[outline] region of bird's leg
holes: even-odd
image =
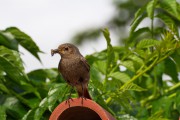
[[[69,93],[68,98],[65,103],[65,104],[69,103],[68,104],[70,108],[70,100],[69,102],[70,98],[72,102],[73,100],[71,97],[72,92],[73,88],[73,86],[70,91],[70,95]]]
[[[84,95],[84,87],[82,82],[81,81],[82,93],[81,99],[82,98],[81,104],[83,105],[83,99],[86,99]]]

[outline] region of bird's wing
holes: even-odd
[[[90,70],[90,67],[88,63],[84,57],[80,57],[80,62],[84,65],[82,66],[86,66],[85,67],[89,73]]]

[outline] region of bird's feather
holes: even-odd
[[[81,56],[80,61],[83,66],[85,66],[85,67],[89,73],[90,70],[90,67],[88,63],[84,57],[82,57]]]

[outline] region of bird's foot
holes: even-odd
[[[70,97],[66,100],[65,104],[68,104],[69,108],[70,106],[70,99],[72,101],[74,100]]]
[[[86,101],[87,98],[83,96],[79,97],[82,99],[81,101],[82,107],[83,105],[84,98]]]

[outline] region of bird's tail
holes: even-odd
[[[83,89],[81,86],[81,89],[77,89],[78,95],[80,97],[84,97],[88,99],[92,99],[90,95],[86,86],[85,85]]]

